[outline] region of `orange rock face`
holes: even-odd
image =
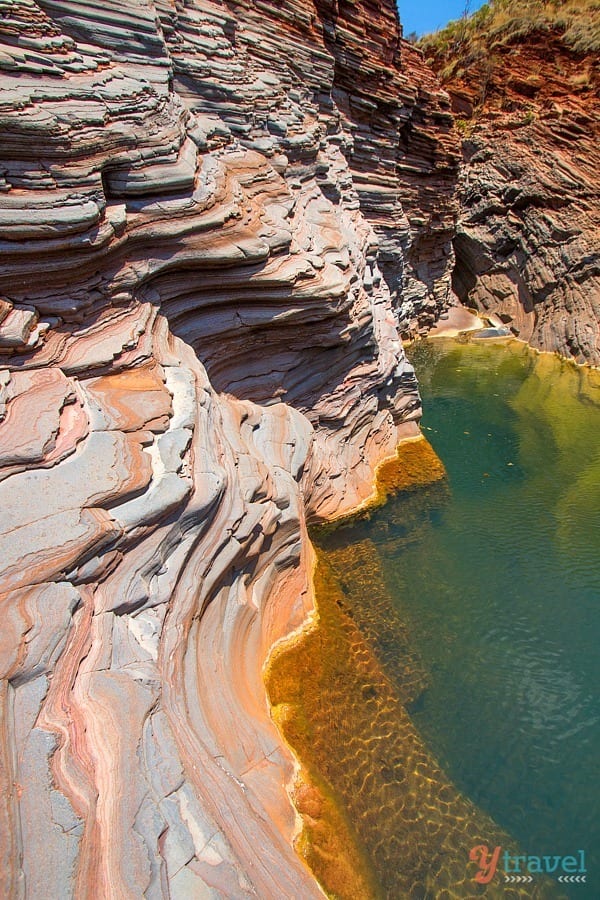
[[[349,511],[371,493],[374,466],[416,429],[421,408],[413,370],[403,354],[400,337],[426,326],[448,302],[457,155],[447,96],[438,90],[417,52],[401,41],[393,3],[260,3],[148,0],[101,4],[66,0],[14,0],[0,19],[0,509],[2,643],[0,647],[0,895],[10,897],[314,897],[321,891],[291,847],[296,818],[286,792],[295,768],[268,713],[261,670],[273,643],[303,622],[311,609],[306,521]]]
[[[464,171],[461,195],[461,215],[455,245],[457,263],[453,286],[463,302],[500,315],[519,336],[538,349],[556,351],[579,362],[600,364],[600,195],[598,175],[600,164],[600,72],[596,53],[577,52],[567,46],[559,31],[545,30],[495,46],[486,59],[468,66],[460,77],[452,78],[446,84],[463,135]],[[443,63],[433,58],[434,69]]]

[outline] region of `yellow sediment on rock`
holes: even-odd
[[[352,660],[348,655],[342,622],[327,608],[317,608],[318,617],[305,628],[277,646],[272,653],[266,670],[265,681],[273,719],[301,764],[290,796],[302,820],[302,829],[295,842],[296,850],[305,861],[329,897],[345,900],[367,900],[380,896],[377,878],[363,846],[350,822],[344,806],[321,771],[320,749],[323,736],[323,723],[313,715],[324,699],[328,706],[330,688],[333,683],[352,676]],[[328,575],[323,566],[317,566],[314,577],[316,597],[329,593]],[[335,710],[331,709],[331,740],[335,742]]]
[[[354,678],[358,659],[348,653],[346,625],[335,606],[319,604],[319,598],[333,597],[339,590],[328,567],[323,562],[315,568],[314,581],[316,616],[305,628],[277,646],[269,659],[265,680],[274,720],[301,763],[291,793],[292,800],[304,823],[296,842],[297,851],[314,873],[329,896],[347,900],[361,900],[381,896],[381,889],[364,847],[350,823],[344,806],[321,774],[318,759],[311,756],[315,724],[310,715],[311,706],[317,707],[333,682]],[[395,456],[383,461],[376,469],[374,493],[360,511],[380,506],[396,492],[436,481],[445,476],[445,468],[424,436],[399,443]],[[363,643],[357,630],[354,636],[355,646]],[[365,648],[370,665],[378,665]]]
[[[491,898],[556,898],[554,887],[545,882],[523,889],[501,883],[479,885],[473,881],[474,864],[469,862],[469,850],[480,843],[516,851],[513,841],[453,786],[424,745],[406,708],[419,696],[427,679],[410,648],[408,634],[394,644],[394,679],[384,670],[372,646],[378,629],[369,626],[372,614],[389,625],[395,635],[399,634],[398,613],[385,585],[375,545],[368,539],[327,552],[317,551],[318,563],[314,572],[315,616],[308,626],[274,648],[264,677],[274,719],[301,765],[291,796],[303,823],[295,845],[329,897],[348,900],[390,897],[416,898],[472,898],[482,895]],[[444,470],[426,441],[403,444],[397,460],[380,467],[381,491],[393,490],[397,484],[408,487],[407,474],[443,476]]]
[[[402,491],[415,489],[441,480],[447,475],[444,466],[431,445],[422,434],[418,436],[404,439],[397,446],[395,455],[383,460],[375,469],[374,489],[371,495],[352,512],[331,520],[336,526],[343,522],[351,521],[382,505],[392,496]]]
[[[446,472],[444,466],[431,445],[423,436],[414,439],[404,441],[398,445],[395,457],[383,461],[376,469],[376,505],[383,503],[392,495],[400,491],[423,486],[446,477]]]

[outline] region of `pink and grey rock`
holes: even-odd
[[[370,492],[374,465],[416,430],[421,402],[400,338],[431,323],[449,301],[457,151],[448,103],[416,51],[401,40],[393,1],[356,3],[342,14],[335,3],[130,0],[97,4],[68,0],[3,2],[0,20],[0,430],[1,586],[0,895],[8,897],[313,897],[321,890],[292,848],[296,819],[286,791],[295,764],[269,717],[261,671],[272,644],[303,622],[311,610],[308,522],[350,510]]]

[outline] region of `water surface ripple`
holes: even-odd
[[[446,487],[401,494],[365,520],[317,538],[332,555],[357,542],[370,542],[391,599],[393,614],[369,610],[369,597],[362,595],[355,616],[390,679],[400,686],[407,639],[426,673],[427,687],[409,707],[413,722],[444,770],[461,791],[512,835],[529,855],[587,854],[588,884],[570,888],[570,897],[600,897],[599,831],[600,663],[600,375],[517,345],[463,345],[440,341],[417,344],[412,353],[424,401],[423,430],[449,471]]]

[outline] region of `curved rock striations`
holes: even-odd
[[[457,50],[448,53],[434,35],[426,51],[435,69],[440,70],[463,136],[464,169],[461,196],[461,215],[455,242],[456,260],[454,287],[463,303],[498,314],[516,334],[538,349],[556,351],[581,363],[600,364],[600,196],[597,173],[600,166],[599,72],[597,48],[587,49],[583,37],[574,43],[564,26],[552,26],[542,18],[534,28],[525,18],[517,21],[522,31],[486,34],[483,21],[485,51],[471,52],[469,32],[455,36]],[[597,16],[591,7],[581,13],[585,17]],[[522,15],[536,14],[535,4]]]
[[[415,47],[401,38],[394,2],[337,3],[332,0],[291,0],[285,4],[266,3],[244,4],[243,23],[239,23],[239,3],[211,4],[210,41],[206,42],[207,14],[193,5],[166,11],[166,4],[157,5],[173,62],[176,88],[201,121],[210,146],[227,138],[224,129],[269,158],[276,171],[283,171],[294,191],[313,176],[322,194],[336,205],[344,202],[351,211],[358,204],[380,239],[379,261],[391,291],[401,334],[408,337],[432,324],[450,301],[450,277],[453,261],[451,241],[457,213],[455,192],[460,155],[448,99]],[[376,274],[368,270],[369,283]]]
[[[362,501],[371,490],[373,466],[415,429],[420,410],[413,370],[404,357],[398,334],[428,320],[446,300],[451,253],[437,245],[452,218],[453,152],[444,97],[435,90],[415,52],[400,44],[392,5],[355,4],[345,18],[333,5],[123,0],[98,4],[60,0],[7,0],[0,5],[0,252],[0,486],[2,551],[0,893],[12,897],[313,897],[321,892],[291,848],[296,819],[285,791],[294,767],[269,717],[261,671],[270,647],[310,614],[310,552],[304,520],[340,514]],[[355,96],[348,79],[369,16],[374,20],[368,63],[377,69],[378,91],[367,103],[368,72]],[[441,211],[435,208],[431,172],[445,191]],[[394,301],[379,269],[383,266],[396,286]],[[384,239],[383,255],[369,215]]]
[[[380,237],[382,267],[398,312],[400,331],[407,337],[427,330],[449,304],[453,258],[451,243],[456,222],[455,188],[460,158],[448,98],[413,44],[398,38],[395,26],[395,4],[369,2],[359,5],[323,1],[316,4],[323,18],[325,42],[335,60],[334,97],[349,144],[346,153],[362,209]]]

